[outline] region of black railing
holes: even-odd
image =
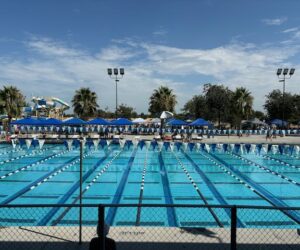
[[[111,208],[120,209],[119,217],[124,221],[115,227],[113,227],[108,237],[115,238],[119,249],[121,249],[125,234],[127,242],[134,241],[135,246],[141,247],[146,244],[173,244],[173,250],[183,242],[191,244],[190,248],[203,246],[209,249],[244,249],[248,246],[252,249],[259,245],[261,249],[269,249],[269,243],[275,249],[300,249],[300,236],[299,232],[300,226],[295,221],[287,219],[286,214],[290,213],[294,216],[300,216],[300,207],[278,207],[260,206],[204,205],[184,204],[180,205],[174,204],[85,204],[47,204],[13,205],[0,205],[0,249],[13,249],[19,242],[22,246],[29,244],[28,248],[34,249],[33,245],[39,242],[69,242],[78,243],[87,245],[91,238],[96,237],[96,225],[100,244],[105,250],[105,210]],[[37,227],[35,223],[35,217],[38,218],[46,208],[67,208],[72,211],[71,218],[79,218],[78,220],[66,219],[56,226]],[[156,227],[160,225],[157,221],[151,222],[152,217],[159,217],[161,212],[160,208],[180,209],[181,217],[185,222],[176,227]],[[149,214],[145,221],[138,226],[134,223],[128,223],[128,209],[142,208]],[[217,224],[211,226],[201,223],[207,217],[206,209],[215,211],[217,215],[223,217],[223,221],[227,226],[219,229]],[[134,230],[148,226],[146,230],[152,230],[150,236],[137,238],[137,231],[127,234],[120,232],[120,225],[128,225]],[[246,222],[243,229],[238,227],[238,219],[250,220],[256,216],[261,220]],[[269,215],[275,215],[280,217],[275,222],[268,218]],[[82,221],[82,217],[90,216],[96,219]],[[224,217],[228,218],[228,224],[224,222]],[[90,225],[95,227],[82,227],[85,225]],[[86,210],[85,216],[81,215]]]

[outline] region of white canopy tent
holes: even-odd
[[[136,124],[141,124],[145,123],[145,120],[142,118],[137,118],[132,121],[132,122]]]

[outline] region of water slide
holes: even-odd
[[[66,109],[70,108],[70,105],[67,103],[58,98],[54,97],[52,97],[51,100],[60,104],[66,107],[63,108]]]

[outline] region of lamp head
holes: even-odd
[[[112,70],[113,69],[109,68],[107,70],[108,75],[111,76],[112,74]]]
[[[118,75],[118,69],[116,68],[112,69],[114,70],[114,75]]]
[[[284,68],[283,73],[283,75],[287,75],[289,70],[288,68]]]
[[[120,68],[119,71],[120,71],[120,75],[124,75],[125,74],[124,69],[125,68]]]
[[[289,72],[289,75],[292,76],[294,74],[295,70],[295,68],[291,68]]]
[[[277,76],[279,76],[282,72],[282,68],[278,68],[277,71]]]

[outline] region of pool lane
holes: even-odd
[[[211,200],[212,195],[210,191],[203,182],[199,175],[196,173],[194,168],[188,160],[179,152],[177,154],[179,159],[184,166],[186,173],[182,168],[182,167],[174,155],[173,151],[164,151],[162,152],[168,174],[169,183],[170,191],[175,205],[176,204],[190,204],[201,205],[205,204],[204,200],[201,197],[198,192],[196,186],[200,190],[203,195],[204,199],[207,201]],[[182,208],[178,207],[180,208],[175,208],[175,212],[178,224],[183,227],[192,227],[196,226],[207,227],[218,227],[220,226],[216,221],[212,214],[208,209],[204,208]],[[227,214],[221,212],[217,217],[219,218],[223,225],[227,224],[228,218]]]
[[[90,204],[93,203],[97,204],[101,203],[104,204],[106,203],[111,204],[113,200],[120,199],[120,203],[129,203],[127,202],[123,202],[124,198],[128,198],[125,193],[127,184],[124,186],[124,174],[126,174],[126,170],[131,163],[133,167],[136,157],[132,163],[132,150],[127,150],[121,151],[117,149],[112,152],[112,157],[108,159],[102,164],[103,168],[95,171],[93,175],[90,176],[84,184],[83,190],[92,183],[93,183],[84,194],[83,201]],[[106,222],[115,225],[124,225],[128,223],[133,224],[135,221],[135,208],[118,208],[116,212],[107,207],[105,212],[106,216]],[[72,209],[66,213],[62,210],[56,214],[52,221],[57,221],[63,215],[59,223],[62,225],[77,223],[78,221],[74,219],[74,213],[77,209]],[[83,208],[83,225],[96,225],[97,219],[97,208]],[[109,216],[114,216],[114,220],[110,221],[108,220]],[[65,203],[70,203],[72,199],[70,199]],[[122,185],[124,188],[123,192],[121,189]],[[97,177],[102,172],[101,176]],[[119,188],[120,193],[117,192]]]
[[[299,162],[294,160],[288,161],[288,156],[284,156],[284,158],[280,157],[280,155],[262,155],[261,157],[257,157],[260,162],[258,163],[262,162],[262,164],[266,164],[267,167],[271,169],[278,172],[278,173],[282,173],[286,175],[290,178],[299,183],[300,181],[300,160]]]
[[[0,176],[3,176],[15,170],[17,170],[20,165],[24,165],[25,163],[25,166],[34,163],[34,160],[39,160],[50,155],[61,151],[61,147],[57,146],[57,147],[51,147],[42,149],[34,150],[36,149],[31,150],[27,150],[18,152],[12,155],[14,156],[1,162],[0,163]],[[58,149],[55,152],[54,148]]]
[[[60,156],[66,153],[68,151],[66,150],[62,150],[64,151],[59,151],[55,152],[51,151],[52,152],[45,152],[47,153],[40,155],[42,154],[37,155],[33,154],[33,158],[32,156],[29,160],[30,161],[20,162],[21,163],[19,167],[18,164],[14,164],[14,168],[11,170],[7,168],[5,170],[6,173],[0,176],[0,180],[4,181],[8,178],[6,177],[11,177],[13,174],[15,178],[15,175],[19,173],[20,173],[29,169],[35,168],[35,167],[40,165],[38,164],[44,163],[52,159]],[[22,165],[25,163],[27,163],[26,165]]]
[[[143,202],[143,198],[145,182],[145,179],[147,171],[148,152],[149,152],[147,147],[146,151],[143,166],[142,172],[141,179],[140,189],[138,199],[138,203],[140,206]],[[135,226],[140,226],[141,218],[141,213],[142,207],[138,207],[137,210],[136,215],[136,219]],[[141,166],[142,168],[142,165]]]
[[[33,203],[40,204],[44,203],[51,204],[51,203],[56,204],[67,194],[67,190],[72,188],[79,178],[79,150],[75,150],[70,152],[71,153],[62,164],[56,164],[53,170],[49,173],[47,173],[48,179],[44,182],[39,185],[31,186],[31,188],[20,197],[14,201],[14,204],[19,204],[28,203],[28,199],[32,199]],[[51,208],[37,209],[41,211],[35,217],[34,225],[41,223],[41,220],[47,216],[51,212]],[[88,161],[92,158],[96,159],[96,152],[92,151],[85,153],[83,157]],[[2,217],[6,216],[6,219],[9,219],[20,212],[18,208],[11,214],[7,215],[2,215]],[[90,165],[86,164],[84,169],[84,173],[86,173],[90,170]]]
[[[288,205],[277,197],[272,194],[273,189],[265,185],[263,185],[255,180],[254,176],[258,176],[262,172],[266,172],[263,170],[253,174],[251,170],[258,168],[256,166],[252,166],[238,158],[236,158],[232,155],[226,153],[214,152],[210,152],[208,155],[216,160],[220,163],[231,172],[232,175],[235,175],[243,181],[248,188],[260,196],[266,201],[273,206],[288,207]],[[296,226],[300,221],[300,216],[297,212],[293,211],[283,211],[282,213],[278,211],[274,211],[274,225],[277,219],[278,226],[280,226],[280,223],[287,225]],[[269,180],[275,177],[271,174],[267,173],[269,175],[259,177],[260,181],[263,181],[266,176]],[[254,218],[263,224],[264,220],[263,216],[262,218]],[[278,222],[278,217],[280,219]],[[250,224],[252,223],[246,222]]]
[[[191,165],[195,171],[194,176],[196,172],[201,179],[201,187],[204,191],[208,189],[213,197],[212,201],[207,201],[206,204],[229,205],[222,195],[216,187],[215,184],[224,184],[224,182],[216,182],[214,178],[214,183],[208,176],[209,173],[204,172],[206,171],[211,173],[211,171],[215,170],[214,174],[219,173],[219,169],[215,169],[213,165],[209,168],[204,167],[209,165],[209,161],[203,157],[199,158],[199,154],[190,152],[181,151],[182,158],[187,160]],[[228,225],[230,224],[231,214],[230,210],[226,209],[223,210],[219,209],[211,209],[221,220],[223,224]],[[222,177],[222,181],[227,180],[226,184],[227,184],[233,181],[231,177],[226,179],[226,175]],[[244,227],[244,224],[238,219],[237,223],[239,227]],[[239,183],[233,182],[235,186]],[[201,164],[205,164],[204,166]],[[199,162],[199,164],[196,163]]]
[[[78,161],[78,156],[76,156],[72,158],[68,158],[67,162],[63,163],[64,164],[59,165],[45,174],[42,174],[39,178],[34,180],[34,181],[27,185],[23,187],[19,190],[14,193],[13,195],[9,196],[0,203],[2,204],[8,204],[15,200],[24,194],[38,187],[42,184],[49,180],[51,176],[54,176],[60,173],[65,168],[67,164],[69,164],[68,167],[72,165],[70,164],[73,162],[75,162],[76,158]],[[61,154],[57,154],[58,156]]]
[[[261,184],[268,187],[272,191],[273,195],[277,197],[281,200],[283,200],[290,206],[299,206],[300,202],[299,187],[300,169],[295,168],[281,163],[265,157],[260,155],[248,154],[250,155],[242,155],[242,157],[254,163],[251,165],[256,165],[257,168],[262,168],[261,172],[269,173],[268,177],[268,181]],[[252,176],[256,180],[261,181],[259,180],[261,174],[257,176]]]
[[[37,159],[36,157],[32,157],[35,161],[30,160],[25,166],[22,162],[13,169],[16,169],[12,171],[8,168],[7,174],[3,175],[0,181],[0,192],[1,196],[0,199],[0,203],[10,195],[20,191],[23,188],[33,182],[47,172],[51,171],[51,165],[58,163],[59,159],[64,153],[63,151],[56,151],[55,155],[53,155],[53,152],[49,152],[45,153]],[[45,156],[46,154],[46,160]]]
[[[178,157],[176,153],[173,152],[173,154],[175,158],[184,172],[186,176],[189,180],[193,186],[196,190],[196,192],[197,192],[204,203],[205,205],[209,205],[209,204],[205,197],[202,193],[195,181],[193,179],[186,167],[184,165],[182,160]],[[219,227],[224,227],[223,223],[220,220],[212,208],[208,208],[208,210],[212,216]],[[192,161],[187,155],[184,156]],[[193,164],[195,167],[196,169],[196,164]],[[193,161],[192,163],[194,163]]]
[[[131,157],[130,157],[126,167],[124,169],[121,179],[119,183],[115,194],[112,203],[115,204],[119,204],[123,194],[125,186],[127,182],[128,177],[136,155],[137,149],[136,147],[132,152]],[[106,215],[106,221],[107,221],[109,225],[113,225],[116,214],[118,209],[114,207],[110,207]],[[125,210],[123,209],[125,208],[121,209],[120,210]],[[124,221],[125,218],[123,218]],[[121,211],[119,212],[122,213]],[[127,220],[127,215],[126,218]],[[124,213],[123,216],[124,217]]]
[[[83,201],[88,200],[86,199],[93,200],[93,202],[88,202],[89,204],[93,203],[98,204],[96,203],[100,203],[101,197],[97,196],[85,196],[85,195],[89,190],[95,186],[101,176],[105,174],[105,172],[109,169],[113,162],[122,152],[123,151],[118,151],[120,152],[115,153],[111,160],[105,164],[105,162],[109,156],[109,154],[108,154],[99,161],[97,163],[94,167],[94,171],[93,175],[87,176],[83,180],[83,189],[81,194],[82,196]],[[58,212],[59,216],[57,216],[53,221],[52,219],[51,225],[54,225],[63,224],[67,221],[70,221],[70,217],[69,220],[66,215],[69,213],[72,208],[68,207],[69,208],[59,209],[62,210]],[[92,219],[93,220],[97,220],[97,208],[90,208],[88,214],[83,212],[83,220],[86,224],[90,224],[85,222],[90,221],[91,221],[91,210],[94,210],[94,215]],[[71,204],[78,204],[80,199],[80,194],[74,194],[73,196],[69,195],[69,199],[64,203]],[[99,171],[95,171],[101,163],[103,166]],[[90,177],[94,178],[88,182],[87,179],[91,179]],[[86,213],[86,209],[84,209],[85,211]],[[74,190],[74,187],[73,189],[70,190]],[[71,194],[73,193],[68,192]]]
[[[297,185],[299,188],[300,184],[300,183],[289,177],[288,178],[285,172],[282,172],[280,173],[276,170],[274,170],[266,165],[267,164],[262,164],[258,163],[257,159],[250,160],[247,156],[243,156],[236,154],[232,153],[232,155],[239,158],[243,161],[249,164],[249,165],[253,165],[263,170],[284,180],[289,182],[289,183]]]
[[[104,155],[103,157],[96,161],[96,163],[91,166],[91,167],[87,169],[87,167],[84,172],[83,170],[82,182],[86,181],[88,177],[92,175],[96,169],[100,167],[102,163],[106,160],[110,153],[109,151],[109,153]],[[63,196],[59,199],[58,204],[63,204],[78,190],[79,192],[80,184],[80,180],[77,180],[69,189],[65,191]],[[38,225],[43,226],[48,224],[56,213],[61,209],[57,208],[53,208],[39,221]],[[54,224],[58,224],[62,218],[63,217],[60,217],[58,222]],[[88,154],[84,156],[84,158],[88,157]]]

